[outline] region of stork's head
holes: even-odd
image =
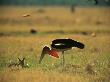
[[[45,54],[49,54],[49,55],[54,57],[59,58],[59,57],[56,50],[52,49],[51,49],[47,46],[45,46],[42,51],[39,62],[40,64],[43,58],[44,58]]]

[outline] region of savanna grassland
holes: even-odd
[[[25,7],[7,6],[3,6],[1,7],[0,8],[0,82],[110,82],[110,8],[96,7],[77,7],[72,10],[68,7]],[[70,38],[81,42],[85,44],[85,48],[81,49],[75,48],[71,50],[65,52],[65,56],[66,62],[64,67],[61,65],[62,59],[61,53],[59,53],[60,57],[59,59],[51,57],[47,54],[42,62],[42,64],[38,64],[39,59],[43,46],[47,45],[51,45],[50,44],[53,39],[57,39],[58,38]],[[9,67],[10,64],[14,62],[14,63],[18,62],[18,58],[25,58],[23,57],[27,58],[25,60],[25,65],[27,65],[28,66],[23,68],[19,66],[17,66]],[[26,18],[25,15],[29,15]],[[33,29],[36,32],[32,32]]]

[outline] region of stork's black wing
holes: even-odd
[[[60,49],[64,49],[68,48],[77,47],[81,49],[85,48],[84,47],[84,44],[80,42],[72,40],[73,39],[56,39],[52,41],[51,47],[53,48]]]

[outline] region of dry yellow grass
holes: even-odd
[[[52,7],[54,8],[46,7],[0,7],[1,12],[0,15],[0,68],[0,82],[95,82],[106,82],[110,79],[108,79],[109,75],[106,74],[110,73],[108,71],[109,68],[107,66],[110,59],[110,45],[109,47],[110,41],[110,23],[109,25],[110,19],[110,8],[76,8],[75,12],[71,13],[69,8],[63,7]],[[60,61],[60,59],[54,59],[47,56],[45,58],[42,65],[38,65],[38,62],[41,51],[43,46],[46,45],[50,45],[51,41],[57,38],[72,38],[72,39],[80,41],[85,44],[85,49],[83,50],[76,49],[72,50],[66,52],[67,55],[65,55],[67,60],[66,62],[69,64],[77,65],[77,64],[82,66],[81,70],[77,70],[83,72],[80,74],[74,74],[74,71],[69,73],[65,72],[61,72],[61,69],[53,68],[52,64],[58,64]],[[19,57],[26,57],[27,61],[30,65],[29,69],[10,70],[5,64],[9,63],[10,60],[15,60]],[[85,67],[87,63],[94,64],[94,71],[95,69],[97,73],[96,75],[92,75],[86,74]],[[34,34],[31,34],[29,30],[33,28],[36,29],[38,33]],[[25,18],[21,16],[24,14],[29,14],[30,16]],[[91,33],[95,32],[97,36],[93,37],[92,38]],[[40,11],[42,10],[43,12]]]
[[[44,74],[44,72],[36,70],[32,71],[34,70],[19,70],[21,71],[17,70],[19,71],[12,71],[14,72],[10,71],[12,72],[8,71],[2,73],[1,71],[0,78],[0,82],[75,82],[73,81],[78,82],[88,82],[88,79],[81,76],[79,76],[75,75],[75,76],[63,74],[55,72],[50,72],[52,73],[46,72]]]
[[[98,29],[105,30],[104,28],[108,28],[109,27],[110,17],[109,12],[110,14],[110,8],[76,8],[76,11],[73,13],[71,13],[69,8],[61,7],[62,8],[56,7],[51,8],[49,7],[44,7],[46,8],[40,7],[8,7],[1,7],[0,9],[2,12],[0,14],[0,18],[3,24],[5,22],[4,26],[0,25],[2,32],[2,29],[6,31],[7,29],[12,31],[14,30],[21,31],[25,31],[33,27],[40,31],[55,30],[65,30],[69,31],[74,30],[93,30],[93,31]],[[21,16],[24,14],[26,13],[31,15],[32,16],[25,18]],[[38,11],[41,9],[45,11],[46,12],[39,13]],[[9,13],[7,15],[7,12],[11,12]],[[67,28],[68,26],[69,28],[69,29]],[[47,28],[49,29],[46,29]]]

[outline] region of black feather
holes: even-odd
[[[75,47],[82,49],[84,48],[84,44],[73,40],[71,39],[56,39],[52,41],[51,47],[57,49],[63,49]]]

